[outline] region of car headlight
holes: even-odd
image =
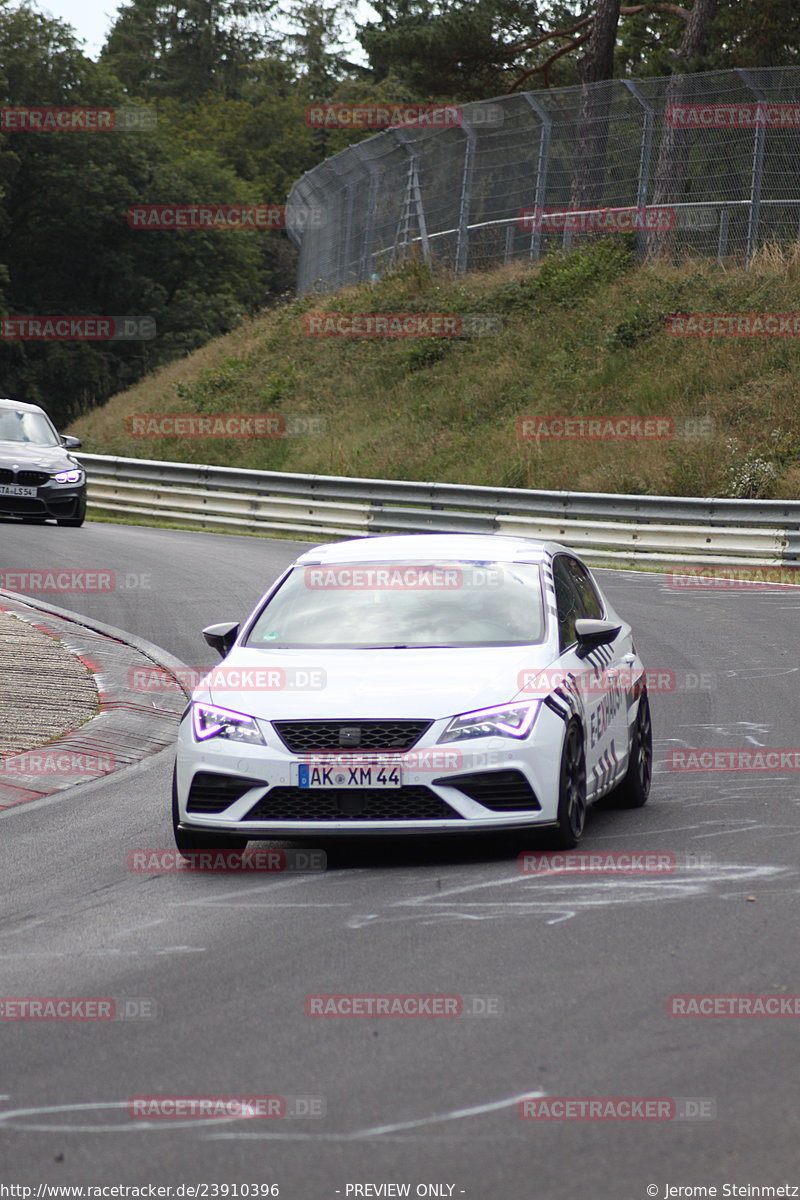
[[[83,478],[83,472],[79,469],[70,469],[55,473],[52,477],[56,482],[63,483],[77,483]]]
[[[214,737],[252,744],[266,744],[255,719],[250,716],[203,703],[195,703],[192,707],[192,712],[194,736],[197,741],[204,741]]]
[[[540,706],[540,700],[527,702],[495,707],[458,715],[452,719],[438,740],[440,743],[484,737],[499,736],[518,738],[525,738],[531,730]]]

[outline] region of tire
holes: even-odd
[[[644,691],[641,696],[632,735],[628,766],[625,776],[617,787],[610,794],[608,799],[614,806],[624,808],[640,808],[647,802],[652,776],[652,726],[647,692]]]
[[[83,525],[85,519],[87,503],[85,495],[81,497],[78,507],[77,513],[74,517],[64,518],[57,518],[57,525],[67,527],[79,527]]]
[[[173,769],[172,790],[172,814],[174,839],[177,849],[182,852],[223,849],[224,850],[245,850],[248,844],[248,838],[239,836],[235,837],[204,831],[192,831],[179,828],[179,807],[178,803],[176,773]]]
[[[548,844],[555,849],[569,849],[577,845],[583,833],[587,808],[585,750],[582,730],[577,721],[571,721],[567,727],[562,754],[559,776],[558,828],[548,837]]]

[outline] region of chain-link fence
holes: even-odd
[[[605,230],[636,229],[640,251],[750,257],[766,241],[796,241],[800,235],[800,68],[769,68],[618,81],[524,93],[423,114],[415,122],[391,127],[321,163],[294,184],[287,206],[287,228],[299,251],[298,292],[327,291],[379,275],[412,254],[459,272],[535,257],[544,251]],[[361,112],[363,121],[382,119],[378,108]]]

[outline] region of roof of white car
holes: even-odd
[[[40,406],[11,399],[5,398],[0,398],[0,409],[16,411],[43,412]]]
[[[305,552],[298,561],[303,564],[318,563],[413,561],[538,562],[565,548],[555,543],[510,536],[478,534],[423,534],[377,536],[354,539],[318,546]]]

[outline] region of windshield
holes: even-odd
[[[370,562],[296,567],[260,612],[245,644],[252,647],[269,648],[341,647],[346,648],[394,648],[529,645],[543,640],[545,628],[539,565],[483,562],[449,562],[442,564],[411,562],[375,563]]]
[[[0,441],[32,444],[50,447],[59,446],[61,442],[49,420],[43,413],[15,410],[0,410]]]

